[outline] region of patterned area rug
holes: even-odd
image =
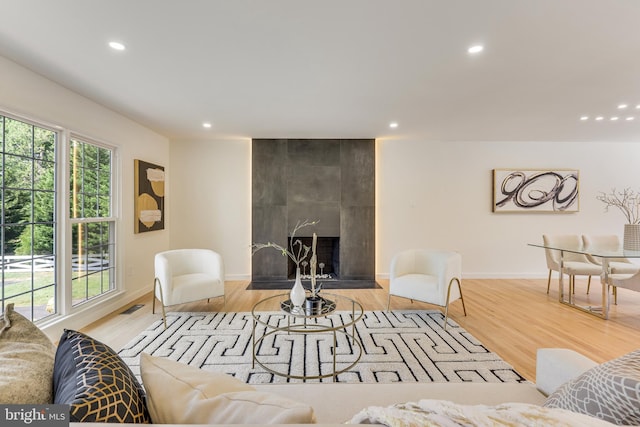
[[[449,318],[447,332],[442,328],[443,314],[436,310],[421,311],[365,311],[363,317],[356,325],[356,333],[362,344],[363,349],[360,361],[351,369],[338,375],[338,382],[522,382],[527,381],[497,355],[489,351],[474,337]],[[167,330],[159,319],[122,349],[119,354],[138,376],[139,374],[139,356],[142,351],[155,356],[165,357],[207,370],[228,373],[250,384],[296,382],[303,381],[270,374],[258,365],[252,369],[252,333],[253,319],[251,313],[203,313],[167,312]],[[274,370],[295,375],[315,375],[331,372],[333,365],[333,334],[293,334],[279,333],[262,342],[258,349],[261,360]],[[342,334],[337,334],[336,358],[338,370],[353,363],[357,357],[357,347]],[[264,312],[261,319],[273,325],[287,321],[284,314],[277,312]],[[338,312],[317,321],[336,323],[350,317],[350,312]],[[307,382],[332,382],[331,377]]]

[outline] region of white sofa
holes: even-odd
[[[299,384],[255,385],[256,390],[269,392],[313,406],[318,425],[335,426],[343,424],[364,408],[370,406],[387,406],[397,403],[429,399],[449,400],[461,404],[476,404],[495,405],[507,402],[518,402],[536,404],[544,403],[546,396],[568,380],[578,376],[585,371],[597,365],[595,362],[576,352],[566,349],[539,349],[537,357],[536,383],[427,383],[361,384],[326,383],[322,384]],[[87,426],[99,427],[103,424],[96,423],[70,423],[76,427]]]
[[[344,384],[340,383],[265,385],[253,387],[228,375],[207,371],[165,358],[141,353],[140,369],[142,384],[113,349],[80,332],[64,330],[56,349],[46,336],[26,318],[15,312],[11,303],[0,318],[0,404],[47,405],[52,403],[70,405],[70,419],[88,421],[83,423],[71,422],[75,426],[100,426],[92,421],[115,422],[144,422],[150,419],[160,423],[190,423],[196,425],[250,424],[271,424],[315,421],[322,426],[340,425],[357,415],[356,422],[378,421],[388,424],[413,417],[458,418],[461,412],[478,425],[491,425],[497,417],[512,425],[520,425],[522,421],[544,418],[555,425],[600,426],[612,424],[583,414],[593,414],[620,424],[640,425],[640,349],[599,365],[574,351],[563,349],[542,349],[538,351],[536,383],[432,383]],[[559,391],[545,397],[559,387]]]

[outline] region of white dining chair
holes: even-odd
[[[640,292],[640,271],[633,274],[609,274],[607,284],[613,288],[614,302],[617,305],[617,289],[622,288]]]
[[[617,286],[611,284],[615,282],[629,278],[640,271],[640,266],[627,258],[621,257],[619,258],[610,258],[608,261],[609,271],[609,275],[613,275],[615,279],[610,280],[608,284],[612,288],[614,297],[614,304],[617,304]],[[608,235],[582,235],[585,248],[595,251],[612,252],[622,251],[622,243],[617,235],[612,234]],[[602,265],[602,260],[597,257],[590,256],[591,261]]]
[[[619,237],[613,233],[608,235],[583,235],[582,237],[585,249],[592,250],[595,252],[599,251],[606,252],[616,252],[622,250],[622,245]],[[622,257],[618,258],[611,258],[608,260],[609,274],[618,275],[631,275],[640,272],[640,265],[634,263],[627,258]],[[602,265],[602,259],[594,256],[588,256],[591,262]],[[617,294],[616,287],[613,287],[614,297],[615,302],[617,305]]]
[[[596,251],[611,252],[622,251],[622,245],[619,236],[615,235],[583,235],[582,237],[585,249]],[[640,265],[637,265],[627,258],[621,257],[619,258],[610,258],[608,263],[611,274],[634,274],[640,271]],[[592,262],[602,265],[602,261],[599,257],[588,256],[591,262]]]
[[[575,285],[575,276],[588,276],[588,287],[590,286],[591,280],[591,276],[600,276],[602,269],[601,265],[591,262],[586,255],[565,251],[563,258],[563,273],[569,276],[569,292],[573,293]],[[579,250],[583,248],[583,243],[580,235],[572,234],[557,235],[543,234],[543,242],[545,246]],[[549,294],[552,271],[557,271],[560,279],[560,251],[547,248],[545,248],[545,254],[547,265],[549,271],[547,287],[547,292]]]

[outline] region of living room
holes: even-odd
[[[618,212],[607,212],[596,196],[613,188],[637,187],[640,177],[637,161],[640,156],[640,116],[633,121],[610,121],[621,103],[640,104],[631,75],[637,71],[637,61],[630,52],[629,41],[620,36],[626,23],[638,16],[624,11],[623,2],[588,2],[592,10],[570,20],[571,42],[534,59],[523,53],[513,58],[521,65],[508,67],[491,56],[500,43],[487,35],[486,57],[468,58],[465,43],[473,38],[471,34],[459,43],[460,52],[446,54],[446,59],[463,66],[448,82],[441,74],[428,83],[436,101],[443,101],[453,86],[460,86],[445,108],[431,104],[420,111],[407,111],[406,121],[388,107],[385,118],[364,132],[348,133],[341,121],[321,123],[325,130],[301,129],[300,123],[255,134],[235,126],[222,130],[188,130],[182,134],[141,124],[155,120],[135,106],[107,105],[108,95],[96,101],[54,80],[65,71],[53,68],[46,53],[29,50],[12,38],[7,29],[1,30],[0,85],[0,108],[1,112],[57,126],[117,146],[119,182],[117,190],[117,253],[118,291],[98,304],[71,309],[65,318],[50,319],[42,328],[55,340],[65,328],[80,329],[149,295],[154,278],[153,261],[155,253],[172,248],[206,247],[223,255],[228,281],[248,282],[251,277],[251,138],[374,138],[376,163],[375,278],[388,280],[391,258],[400,250],[418,247],[450,249],[462,253],[463,281],[500,279],[510,283],[534,283],[545,293],[547,271],[543,250],[527,243],[542,243],[542,234],[622,234],[624,219]],[[493,213],[493,169],[579,169],[580,183],[579,211],[574,213]],[[135,234],[134,229],[134,158],[166,167],[166,218],[164,230]],[[602,55],[601,63],[615,63],[602,75],[602,67],[583,68],[573,63],[583,35],[601,39],[597,53],[579,51],[581,57]],[[357,117],[370,106],[377,113],[380,104],[392,104],[396,97],[426,96],[424,87],[372,101],[363,99],[346,104]],[[536,43],[539,51],[548,48],[557,40],[524,30],[517,41]],[[206,97],[234,109],[253,110],[237,85],[238,100]],[[505,67],[513,73],[535,68],[533,74],[501,74],[489,85],[485,77]],[[119,65],[109,52],[97,65],[118,72]],[[303,122],[311,112],[294,114],[295,108],[286,112],[287,120]],[[607,123],[579,120],[584,114],[607,116]],[[285,107],[291,95],[285,89],[272,108]],[[35,71],[22,64],[30,58],[45,65]],[[530,30],[545,20],[532,11]],[[492,297],[471,291],[469,298],[481,306],[479,299]],[[610,8],[616,19],[602,19],[601,8]],[[161,82],[144,88],[148,91],[163,91]],[[137,82],[123,82],[119,90],[126,91]],[[266,123],[273,119],[267,108],[262,107]],[[427,123],[417,131],[410,126],[421,121]],[[193,118],[193,126],[200,128],[201,115]],[[398,120],[397,129],[387,127],[390,120]],[[584,342],[585,348],[598,347],[600,343]],[[502,19],[515,19],[517,10]],[[449,123],[447,134],[439,122]],[[614,314],[608,323],[620,322]],[[519,51],[510,45],[509,55]],[[181,106],[165,105],[170,111]],[[454,321],[461,314],[454,310]],[[528,109],[533,102],[538,110]],[[467,16],[462,23],[474,21]]]
[[[526,119],[514,114],[505,130],[504,123],[486,123],[476,129],[469,123],[462,123],[465,135],[456,140],[444,135],[440,138],[404,134],[403,128],[371,130],[372,135],[333,135],[339,137],[376,136],[376,276],[386,278],[391,257],[400,250],[413,247],[447,248],[462,252],[464,278],[533,278],[547,277],[542,249],[527,247],[528,243],[541,242],[542,233],[621,234],[624,220],[617,212],[607,212],[595,196],[615,188],[633,187],[640,175],[635,163],[640,147],[632,136],[637,123],[581,123],[576,119],[584,112],[576,110],[571,117],[543,116],[527,127],[516,121]],[[251,137],[168,138],[30,71],[6,58],[2,58],[2,105],[7,112],[41,120],[118,145],[121,176],[118,236],[122,295],[76,325],[92,321],[147,293],[153,278],[152,254],[169,248],[192,247],[210,247],[222,253],[229,280],[249,280],[251,260]],[[497,168],[541,168],[578,169],[580,174],[579,212],[568,214],[517,213],[517,214],[492,213],[492,170]],[[141,159],[164,166],[167,171],[167,202],[165,231],[133,234],[133,159]],[[603,113],[615,113],[617,103],[633,94],[612,95],[600,108]],[[585,135],[594,135],[578,138],[565,132],[568,125]],[[550,108],[559,101],[549,96]],[[474,129],[481,137],[473,139]],[[493,131],[495,139],[486,139]]]

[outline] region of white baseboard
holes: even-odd
[[[534,273],[468,273],[463,273],[463,279],[543,279],[547,279],[548,272],[543,274],[538,272]],[[389,274],[387,273],[385,274],[377,274],[375,279],[382,279],[389,280]]]

